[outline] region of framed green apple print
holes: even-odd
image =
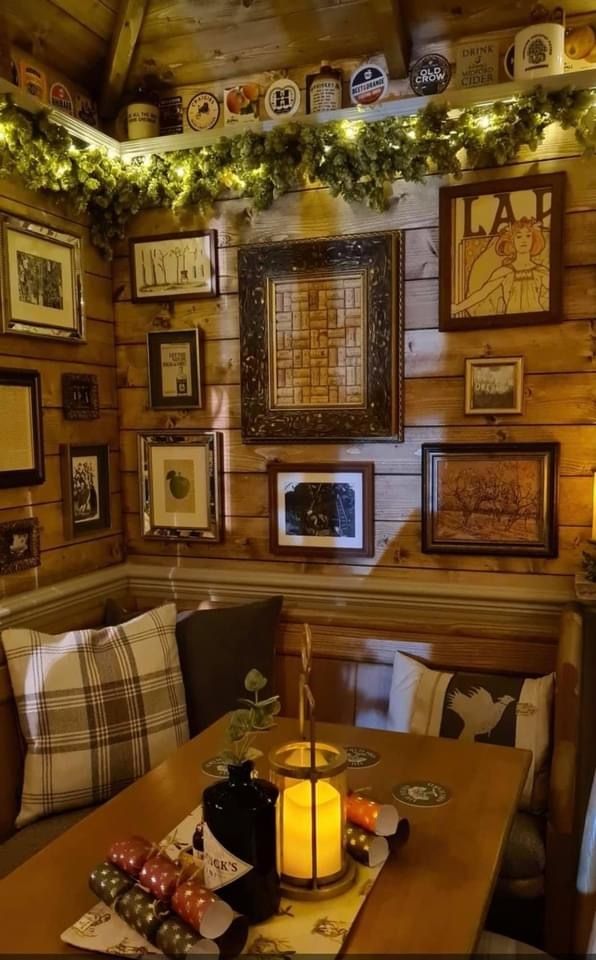
[[[152,539],[194,542],[198,541],[219,542],[222,538],[221,449],[221,434],[215,431],[170,431],[166,433],[143,433],[139,435],[139,468],[141,531],[144,538]]]

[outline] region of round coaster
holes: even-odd
[[[449,801],[451,797],[451,793],[448,788],[440,784],[430,781],[415,781],[413,782],[402,783],[393,787],[392,794],[395,799],[407,805],[416,806],[430,807],[443,805]]]
[[[346,752],[348,765],[349,768],[362,768],[371,767],[380,762],[380,754],[375,751],[368,748],[355,745],[349,745],[344,748]]]
[[[222,756],[218,755],[203,762],[201,766],[202,772],[211,777],[219,779],[224,779],[228,777],[228,761]]]

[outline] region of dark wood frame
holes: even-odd
[[[223,539],[224,516],[223,503],[223,487],[222,432],[214,430],[189,430],[180,429],[167,431],[144,431],[138,434],[138,469],[141,536],[145,539],[161,540],[203,544],[220,543]],[[208,530],[150,525],[150,532],[145,532],[143,519],[145,511],[145,503],[150,504],[152,482],[148,452],[152,440],[154,445],[177,444],[190,446],[200,444],[209,447],[210,459],[210,525]],[[149,509],[149,515],[152,523],[152,515]]]
[[[17,573],[40,566],[40,531],[39,520],[34,517],[27,517],[21,519],[0,523],[0,536],[15,533],[26,529],[30,538],[30,556],[26,558],[15,559],[3,564],[0,553],[0,576]]]
[[[525,362],[523,356],[505,356],[497,357],[492,356],[472,357],[465,358],[464,379],[465,416],[508,416],[519,415],[523,413],[524,399],[524,380]],[[498,408],[487,408],[474,409],[471,402],[473,395],[472,382],[474,366],[497,366],[499,365],[516,365],[516,395],[519,395],[519,402],[514,409]]]
[[[240,307],[242,437],[245,442],[288,442],[348,440],[394,442],[403,440],[403,243],[399,230],[356,235],[253,245],[239,248],[238,259]],[[286,408],[272,408],[270,401],[268,297],[272,281],[293,277],[306,279],[333,272],[366,271],[367,294],[366,365],[367,369],[366,406],[360,408],[333,405]]]
[[[152,409],[187,409],[200,408],[202,403],[201,361],[200,338],[198,328],[181,329],[147,332],[148,387],[149,397],[149,404]],[[164,343],[174,343],[176,342],[187,344],[191,347],[191,359],[192,397],[190,401],[176,397],[164,398],[162,390],[161,364],[157,347]]]
[[[167,233],[156,236],[150,236],[130,237],[129,242],[129,256],[131,280],[131,300],[138,303],[151,302],[164,302],[213,298],[219,295],[219,281],[217,229]],[[211,276],[213,292],[205,293],[186,293],[162,294],[154,296],[137,296],[137,281],[134,251],[136,245],[144,243],[156,243],[167,240],[206,237],[210,237],[211,271]]]
[[[315,558],[330,558],[373,557],[375,552],[374,523],[374,462],[348,463],[306,463],[274,462],[268,464],[269,504],[270,514],[270,552],[277,555],[297,555]],[[341,547],[337,548],[312,546],[304,547],[279,545],[277,481],[279,475],[285,473],[320,473],[319,472],[360,474],[362,478],[363,504],[363,544],[361,548]]]
[[[110,494],[109,446],[105,444],[93,444],[89,445],[75,444],[61,444],[60,447],[62,478],[63,506],[65,535],[68,539],[85,538],[87,534],[110,529],[111,523]],[[93,521],[76,521],[74,515],[73,491],[72,486],[72,456],[96,456],[98,461],[98,474],[100,478],[100,490],[98,490],[99,517]]]
[[[43,444],[41,378],[38,371],[7,368],[0,368],[0,385],[10,385],[28,387],[31,394],[31,400],[34,466],[29,469],[0,471],[0,489],[41,484],[45,479],[45,470]],[[6,443],[5,434],[3,430],[0,416],[0,432],[1,442]]]
[[[550,558],[558,556],[558,475],[559,443],[540,443],[505,443],[493,444],[487,443],[473,444],[428,443],[422,445],[422,552],[427,553],[508,556],[526,556],[542,558]],[[455,457],[472,454],[479,460],[518,455],[542,457],[544,461],[544,536],[541,543],[524,545],[518,543],[485,541],[477,544],[472,541],[436,542],[433,538],[433,520],[435,511],[434,462],[437,457],[451,455]]]
[[[99,419],[100,414],[98,380],[96,374],[62,373],[62,394],[63,410],[65,419],[75,421]],[[89,405],[84,404],[74,398],[76,386],[85,385],[89,391]]]
[[[562,244],[566,173],[556,173],[473,183],[452,187],[442,187],[439,192],[439,309],[439,330],[444,331],[485,329],[561,322],[563,318],[563,248]],[[541,312],[465,317],[452,317],[451,308],[452,201],[460,197],[506,192],[511,193],[547,186],[552,190],[552,201],[550,235],[550,310]]]

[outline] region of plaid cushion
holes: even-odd
[[[80,630],[54,637],[24,628],[3,631],[2,638],[26,750],[21,809],[16,821],[17,828],[54,812],[100,803],[162,761],[189,737],[184,691],[175,636],[176,608],[171,604],[142,615],[123,625],[96,630]]]

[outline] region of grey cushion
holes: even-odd
[[[42,819],[18,831],[0,846],[0,878],[6,876],[40,850],[82,819],[96,807],[91,806]]]
[[[501,871],[501,877],[513,880],[526,880],[532,878],[539,877],[544,873],[546,858],[544,839],[544,826],[542,818],[526,813],[517,813],[514,818],[504,855]]]

